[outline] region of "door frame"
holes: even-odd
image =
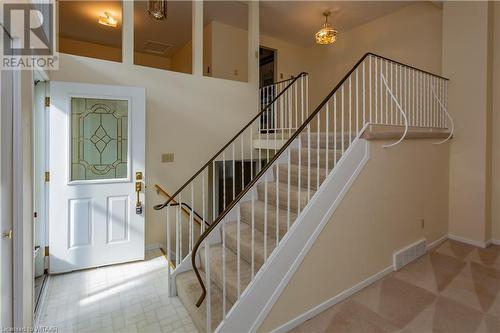
[[[7,81],[1,80],[1,86],[4,87],[7,82],[11,85],[10,108],[6,109],[2,109],[2,120],[0,123],[0,134],[2,137],[0,140],[0,151],[2,155],[0,162],[2,173],[0,180],[3,189],[8,186],[7,191],[0,193],[1,203],[0,202],[2,223],[0,223],[1,238],[8,229],[13,230],[13,185],[12,181],[13,163],[12,159],[13,147],[13,133],[12,129],[14,110],[14,82],[13,73],[8,73],[13,75]],[[10,299],[4,295],[1,295],[4,281],[0,281],[0,326],[5,327],[9,325],[13,325],[14,295],[14,290],[13,286],[14,276],[13,268],[14,260],[14,255],[13,238],[10,242],[10,258],[6,258],[4,254],[0,252],[0,270],[3,270],[4,265],[10,265],[10,269],[7,273],[3,272],[0,276],[0,280],[6,279],[10,285]],[[3,224],[7,221],[11,221],[7,225]],[[1,91],[6,92],[6,88]],[[1,100],[5,96],[0,96]],[[4,152],[9,152],[7,156]],[[4,181],[4,177],[8,179]],[[7,241],[2,239],[2,242]],[[5,314],[6,318],[3,318]]]
[[[33,166],[32,153],[33,149],[32,134],[32,117],[34,84],[32,70],[16,70],[14,74],[13,110],[12,143],[13,153],[12,162],[13,227],[13,327],[33,327],[33,301],[34,281],[33,276],[34,272],[33,249]]]
[[[12,243],[12,315],[11,326],[16,327],[33,327],[34,291],[33,228],[33,136],[33,115],[34,73],[32,69],[13,70],[12,113],[11,141],[7,143],[8,147],[4,147],[5,142],[1,143],[2,149],[6,148],[12,151],[12,160],[0,159],[1,166],[8,168],[12,181],[12,187],[9,192],[12,198],[12,204],[7,207],[12,217],[12,228],[13,232]],[[8,35],[16,49],[20,46],[22,33],[14,25],[12,31],[5,27],[3,23],[3,17],[0,17],[0,29]],[[42,71],[44,76],[48,78],[47,72]]]

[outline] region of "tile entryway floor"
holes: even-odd
[[[493,246],[483,249],[450,240],[443,243],[413,263],[366,288],[339,304],[330,308],[291,331],[295,333],[304,332],[310,333],[330,332],[349,333],[372,332],[398,332],[415,333],[432,332],[455,333],[489,332],[500,333],[500,246]]]
[[[110,266],[51,276],[39,316],[38,326],[57,327],[59,332],[197,332],[187,312],[177,297],[168,297],[167,261],[159,250],[146,251],[146,259],[143,261]]]

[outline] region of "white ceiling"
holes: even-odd
[[[324,10],[332,10],[331,24],[341,33],[402,8],[413,1],[282,1],[260,1],[260,27],[261,33],[302,46],[310,46],[314,44],[313,36],[323,22],[322,14]],[[105,11],[110,11],[118,20],[121,26],[121,1],[59,1],[60,15],[59,27],[62,36],[84,41],[119,47],[121,46],[121,29],[108,27],[96,23],[98,18]],[[136,51],[142,51],[148,40],[173,45],[164,56],[169,56],[191,39],[192,16],[191,11],[192,6],[191,1],[181,1],[169,0],[168,5],[168,17],[166,21],[156,21],[150,18],[146,11],[147,1],[136,1],[134,10]],[[204,25],[213,20],[244,29],[248,26],[248,8],[246,3],[241,1],[206,1],[204,11]]]

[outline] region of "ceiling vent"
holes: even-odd
[[[143,50],[144,52],[157,55],[165,55],[166,53],[173,45],[159,42],[155,41],[148,40]]]

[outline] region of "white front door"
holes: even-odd
[[[136,260],[144,259],[144,208],[145,134],[145,90],[141,88],[61,82],[51,81],[50,86],[50,138],[49,159],[50,163],[49,202],[49,265],[51,274]],[[141,185],[136,193],[136,182]]]

